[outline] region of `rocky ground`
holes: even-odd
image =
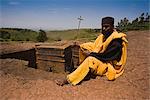
[[[120,77],[114,81],[109,81],[104,77],[96,77],[96,79],[91,79],[87,81],[83,81],[80,85],[74,86],[69,85],[61,86],[56,85],[54,81],[56,79],[65,77],[65,75],[64,74],[48,72],[32,68],[27,67],[28,62],[26,61],[14,59],[0,59],[0,100],[150,100],[150,56],[149,58],[150,52],[150,31],[132,31],[127,33],[129,43],[128,48],[128,56],[124,74]],[[2,51],[2,46],[1,49]]]

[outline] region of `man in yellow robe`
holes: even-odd
[[[80,54],[80,66],[73,72],[68,75],[67,75],[66,79],[56,81],[57,84],[63,86],[63,85],[68,83],[73,85],[77,85],[80,82],[87,76],[89,72],[95,75],[104,76],[106,76],[108,80],[113,80],[123,74],[127,56],[127,45],[126,34],[122,33],[118,33],[114,28],[114,18],[110,17],[106,17],[102,19],[102,34],[99,35],[97,39],[93,43],[91,42],[85,43],[81,45],[80,46],[81,49]]]

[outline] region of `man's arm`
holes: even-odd
[[[92,56],[104,62],[109,61],[116,60],[120,60],[122,52],[122,40],[120,39],[116,39],[112,41],[108,46],[106,50],[102,53],[97,53],[93,52],[89,54],[91,55],[88,56]]]

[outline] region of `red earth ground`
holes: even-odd
[[[129,31],[131,32],[127,32],[128,40],[129,41],[128,48],[128,54],[127,63],[125,67],[125,71],[123,75],[115,80],[116,81],[109,81],[104,77],[96,77],[96,79],[91,79],[87,81],[83,81],[80,85],[74,86],[69,85],[61,86],[56,85],[54,81],[55,79],[62,78],[65,76],[64,74],[54,73],[44,71],[32,68],[27,67],[28,62],[26,61],[14,59],[0,59],[0,100],[150,100],[150,56],[149,58],[150,52],[150,31]],[[11,47],[15,48],[11,45],[8,51],[13,50]],[[23,44],[24,47],[27,44]],[[3,50],[1,46],[1,51]],[[32,48],[33,44],[31,44]]]

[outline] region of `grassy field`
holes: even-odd
[[[11,28],[0,28],[0,41],[3,41],[1,42],[5,41],[9,42],[10,40],[10,42],[15,41],[35,41],[36,43],[36,38],[38,35],[39,34],[35,31],[29,29],[25,29]]]
[[[51,31],[45,31],[48,38],[48,40],[44,42],[52,42],[56,41],[69,40],[80,40],[87,41],[92,40],[90,41],[94,40],[97,36],[99,32],[95,29],[82,29],[78,30],[76,29],[73,29],[69,30],[61,30],[57,31],[59,30]],[[6,28],[1,28],[0,31],[1,35],[0,33],[0,40],[5,42],[5,41],[9,42],[16,41],[29,41],[38,42],[37,39],[38,34],[39,36],[39,32],[37,31],[35,31],[27,29],[22,29]]]
[[[91,41],[95,39],[96,39],[97,36],[99,32],[96,32],[92,29],[82,29],[78,31],[79,30],[74,29],[73,30],[69,30],[57,31],[49,31],[47,32],[48,40],[49,41],[54,41],[69,40],[82,40],[86,41],[87,40],[91,40]]]

